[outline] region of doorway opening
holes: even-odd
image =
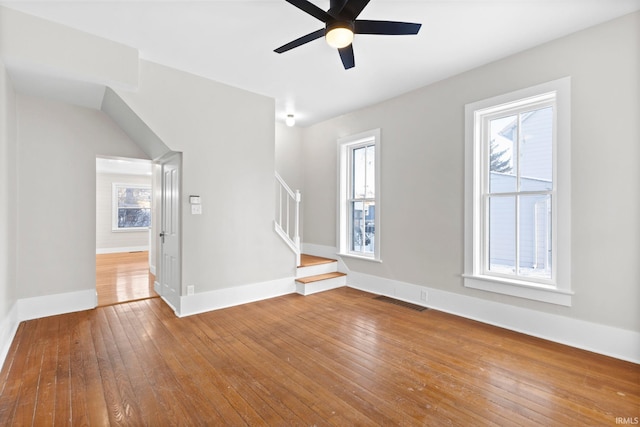
[[[155,272],[154,252],[151,244],[153,187],[152,172],[153,163],[148,160],[98,157],[96,161],[96,289],[98,300],[98,307],[143,299],[158,297],[154,290]]]

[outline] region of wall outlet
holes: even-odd
[[[187,288],[187,296],[191,296],[195,294],[195,286],[193,285],[188,285]]]
[[[420,296],[420,300],[425,302],[428,301],[428,292],[425,290],[421,290]]]

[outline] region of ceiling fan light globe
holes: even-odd
[[[354,33],[350,28],[340,27],[335,27],[328,30],[325,37],[328,45],[334,48],[339,49],[349,46],[353,41],[354,37]]]

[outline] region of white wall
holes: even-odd
[[[18,251],[17,280],[18,298],[26,298],[70,292],[95,289],[96,209],[96,156],[145,158],[144,154],[103,112],[19,94],[17,98],[18,124]]]
[[[3,63],[0,60],[0,366],[1,366],[17,325],[16,304],[16,250],[17,246],[16,227],[16,190],[17,182],[16,159],[16,116],[15,93]]]
[[[113,202],[112,187],[114,183],[125,184],[136,184],[152,186],[152,181],[151,176],[139,175],[96,173],[96,253],[101,253],[124,252],[142,250],[148,250],[149,246],[149,230],[140,230],[121,232],[114,232],[112,229],[112,210]]]
[[[330,247],[336,247],[336,139],[379,127],[382,133],[381,243],[383,264],[352,260],[345,261],[352,271],[403,282],[633,331],[640,331],[640,169],[637,165],[640,155],[640,13],[635,13],[487,65],[371,107],[306,128],[303,133],[304,243]],[[464,104],[559,78],[572,77],[572,243],[573,307],[563,307],[464,288],[461,276],[463,271],[464,153]]]
[[[183,152],[183,229],[183,295],[185,287],[192,284],[198,293],[263,282],[293,276],[295,263],[293,254],[274,232],[273,225],[275,204],[274,197],[275,144],[274,137],[274,100],[150,62],[141,61],[140,88],[135,92],[118,91],[118,95],[128,104],[171,150]],[[188,195],[201,195],[203,215],[192,215],[188,202]]]
[[[87,83],[107,84],[111,86],[134,88],[138,80],[138,53],[137,49],[30,15],[0,6],[0,26],[2,33],[0,40],[0,54],[12,67],[39,74],[46,73],[57,78],[72,79]]]
[[[48,75],[117,88],[119,94],[142,119],[145,126],[174,150],[183,152],[183,190],[185,195],[202,195],[204,214],[192,217],[185,196],[183,204],[183,287],[194,285],[197,293],[293,277],[295,257],[273,231],[274,145],[274,100],[137,59],[137,51],[69,28],[0,7],[0,19],[4,36],[0,42],[0,55],[11,60],[14,69],[46,80],[48,93],[59,92],[61,82]],[[20,146],[18,157],[19,178],[20,242],[17,271],[19,299],[90,289],[94,285],[95,241],[95,170],[93,165],[96,155],[147,158],[103,113],[45,100],[22,94],[18,99]],[[67,55],[69,46],[83,54],[78,57]],[[85,162],[91,156],[91,165]]]

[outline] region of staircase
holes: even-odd
[[[314,256],[305,254],[301,254],[301,260],[296,273],[296,293],[303,295],[309,295],[315,293],[346,286],[346,274],[337,271],[338,265],[337,260]]]
[[[346,286],[346,274],[338,272],[338,260],[319,257],[301,253],[301,246],[299,229],[301,196],[298,190],[293,191],[276,171],[276,196],[275,231],[292,250],[296,256],[297,271],[295,281],[297,294],[306,295]]]
[[[291,249],[296,255],[296,265],[301,265],[300,236],[299,232],[300,216],[300,208],[301,196],[298,190],[294,192],[285,182],[279,174],[275,171],[276,185],[276,217],[274,223],[276,232]]]

